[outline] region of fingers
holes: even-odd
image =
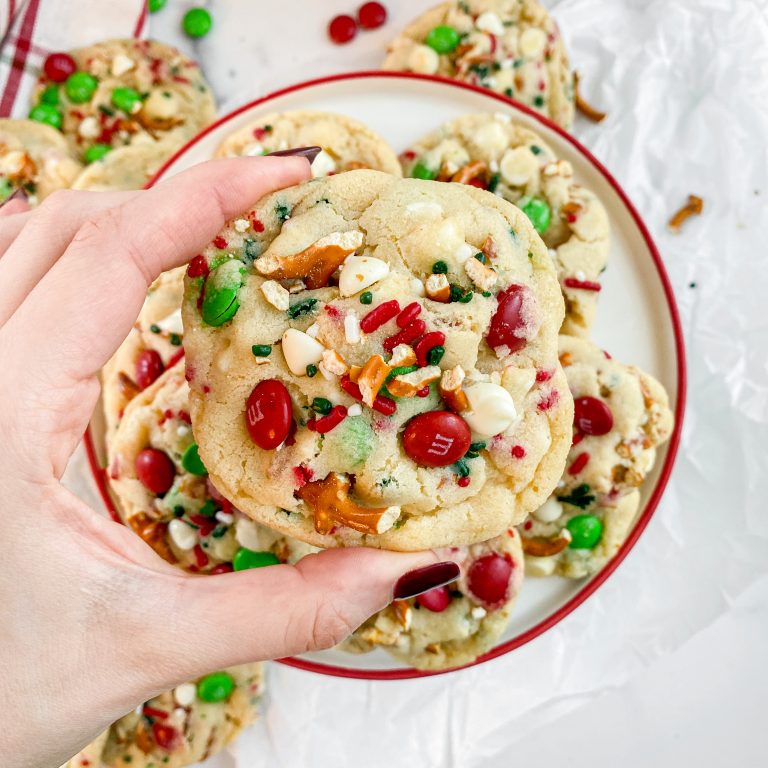
[[[0,248],[4,248],[4,254],[0,262],[0,284],[4,287],[0,297],[0,326],[6,321],[64,252],[78,231],[89,218],[128,201],[140,193],[136,192],[116,192],[98,193],[63,190],[49,196],[35,211],[0,219]],[[4,212],[7,206],[3,206],[0,213]]]
[[[175,587],[175,596],[162,601],[173,606],[157,629],[162,636],[151,641],[163,652],[165,661],[181,662],[180,679],[192,678],[215,669],[256,660],[277,658],[329,647],[340,642],[370,616],[392,601],[395,584],[404,573],[436,563],[437,559],[432,552],[400,553],[364,548],[327,550],[304,558],[295,566],[274,566],[212,577],[186,579]],[[185,638],[195,637],[194,652]]]
[[[77,380],[97,372],[128,333],[140,309],[148,286],[163,271],[185,263],[213,238],[226,221],[246,209],[267,192],[303,181],[310,173],[306,159],[272,158],[233,158],[206,162],[174,177],[116,207],[110,208],[88,218],[80,227],[71,244],[22,303],[5,326],[11,338],[22,337],[26,347],[34,349],[36,362],[47,368],[59,382],[64,377]]]

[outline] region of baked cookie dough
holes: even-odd
[[[570,128],[574,113],[574,93],[573,78],[562,38],[553,19],[537,0],[456,0],[442,3],[418,17],[391,44],[382,68],[389,70],[402,70],[449,77],[486,88],[514,99],[547,116],[564,128]]]
[[[72,189],[93,191],[138,190],[143,188],[178,147],[171,139],[148,144],[120,147],[109,152],[101,158],[87,165],[72,183]]]
[[[63,768],[179,768],[205,760],[225,748],[249,725],[255,721],[263,688],[263,666],[258,662],[216,672],[157,696],[118,720],[103,734],[83,751],[71,759]]]
[[[572,166],[568,161],[560,160],[540,136],[515,122],[503,113],[483,113],[462,116],[443,125],[417,142],[401,155],[405,176],[461,182],[489,190],[521,208],[531,220],[547,246],[555,263],[566,306],[563,334],[587,336],[594,321],[601,284],[599,279],[606,266],[609,250],[609,223],[607,213],[596,195],[575,180]]]
[[[178,147],[215,119],[216,110],[212,92],[197,64],[172,47],[152,40],[114,39],[71,51],[67,55],[73,60],[76,71],[61,82],[50,81],[43,72],[32,95],[32,105],[46,105],[46,119],[58,122],[73,151],[87,161],[95,160],[111,149],[127,145],[149,145],[161,141]]]
[[[249,123],[228,136],[217,149],[216,157],[269,154],[270,152],[305,146],[320,146],[322,150],[312,163],[312,175],[316,178],[350,170],[365,168],[378,170],[400,176],[401,170],[396,154],[383,138],[361,122],[340,114],[306,110],[271,113]]]
[[[471,663],[494,646],[508,625],[512,607],[521,588],[524,570],[524,560],[519,536],[513,528],[494,539],[467,547],[449,549],[437,552],[442,559],[455,561],[461,567],[461,577],[456,583],[432,590],[414,599],[397,601],[369,619],[341,645],[342,650],[353,652],[367,652],[381,646],[396,658],[413,667],[426,670],[454,668]]]
[[[55,190],[69,187],[82,169],[81,163],[73,157],[65,140],[54,128],[34,121],[0,118],[0,204],[21,188],[25,193],[29,204],[34,206]]]
[[[184,376],[184,364],[178,363],[165,372],[152,384],[132,399],[113,437],[108,444],[110,485],[118,500],[118,511],[122,520],[167,561],[190,572],[215,574],[280,563],[294,563],[312,550],[307,544],[292,541],[259,525],[236,510],[214,487],[199,456],[190,424],[189,407],[189,389]]]
[[[528,572],[532,575],[556,574],[576,578],[596,572],[616,553],[628,534],[639,505],[640,495],[637,489],[655,464],[656,448],[670,438],[674,419],[664,388],[657,380],[633,366],[627,366],[611,358],[589,341],[563,336],[560,340],[560,357],[575,404],[573,442],[563,475],[552,497],[529,517],[521,528]]]
[[[192,420],[201,455],[217,488],[241,511],[284,534],[323,547],[362,545],[405,550],[467,544],[490,539],[521,521],[547,498],[561,473],[570,440],[573,407],[555,348],[564,310],[551,259],[527,218],[511,204],[485,191],[360,170],[312,181],[267,196],[233,222],[188,267],[183,312]]]

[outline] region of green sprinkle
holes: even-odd
[[[222,525],[216,527],[211,534],[212,537],[217,539],[223,537],[226,533],[229,527]]]
[[[442,345],[437,345],[429,350],[426,357],[427,361],[430,365],[438,365],[442,359],[445,353],[445,349]]]
[[[481,252],[479,252],[474,255],[474,258],[484,264],[487,262],[485,255]]]
[[[182,517],[185,513],[185,509],[184,507],[180,505],[176,505],[173,509],[173,514],[177,517]]]
[[[442,260],[438,260],[432,264],[432,274],[446,274],[448,271],[448,266],[446,262]]]
[[[407,374],[417,370],[418,366],[413,365],[409,366],[401,366],[393,368],[388,375],[385,381],[388,381],[398,376]]]
[[[590,493],[590,487],[587,483],[574,488],[570,495],[557,497],[557,500],[562,503],[566,503],[584,510],[595,501],[596,496]]]
[[[170,336],[169,341],[172,346],[181,346],[182,342],[181,336],[173,332]]]
[[[470,444],[470,450],[473,451],[478,452],[485,449],[487,447],[487,443],[484,441],[478,441]]]
[[[275,212],[277,217],[280,222],[285,222],[289,217],[290,219],[291,210],[289,206],[282,203],[278,203],[275,208]]]
[[[103,143],[96,143],[91,146],[84,152],[84,161],[89,164],[95,162],[104,158],[112,149],[111,145]]]
[[[253,345],[251,349],[254,356],[257,357],[265,357],[269,356],[272,350],[271,345],[263,344]]]
[[[497,188],[501,177],[499,172],[492,174],[492,175],[488,183],[487,189],[491,192],[495,192],[496,188]]]
[[[320,397],[315,397],[312,401],[311,406],[314,411],[323,415],[326,415],[330,413],[332,409],[332,403],[328,399]]]
[[[360,297],[360,303],[366,305],[370,305],[373,299],[373,295],[371,291],[367,291],[362,293]]]
[[[287,312],[290,318],[294,319],[303,314],[310,313],[317,303],[318,300],[313,298],[309,298],[298,302],[290,307]]]
[[[202,461],[199,456],[197,443],[192,443],[187,448],[182,455],[181,462],[184,469],[191,474],[198,476],[206,476],[208,473]]]
[[[482,296],[487,298],[492,296],[492,293],[489,291],[483,291],[482,294]]]
[[[449,298],[450,302],[455,302],[460,300],[463,295],[463,291],[461,287],[452,283],[450,286],[450,296]]]
[[[459,304],[460,303],[464,303],[465,304],[470,303],[473,297],[473,292],[471,291],[467,291],[462,297],[458,299]]]
[[[437,170],[433,170],[429,168],[421,162],[417,162],[411,171],[411,177],[424,180],[434,180],[437,176]]]
[[[530,145],[530,150],[534,155],[538,155],[542,153],[543,151],[539,146],[535,145]]]
[[[533,104],[537,107],[543,107],[545,103],[545,98],[541,95],[536,95],[533,100]]]
[[[199,510],[200,514],[206,517],[213,517],[217,510],[217,505],[212,499],[208,499]]]
[[[115,110],[108,106],[104,105],[99,105],[98,110],[104,114],[111,117],[115,115]]]
[[[479,457],[479,453],[478,452],[469,450],[464,456],[463,458],[466,459],[474,459]]]
[[[318,373],[318,369],[317,365],[313,364],[306,365],[306,373],[309,378],[314,377]]]
[[[153,323],[150,327],[150,331],[155,334],[159,334],[161,332],[161,328],[157,325]]]
[[[470,475],[470,469],[466,462],[462,459],[460,459],[454,463],[454,467],[456,472],[460,477],[465,477]]]
[[[514,96],[514,92],[512,88],[508,87],[504,89],[504,93],[507,97],[511,98]]]
[[[255,259],[259,257],[261,249],[258,243],[252,239],[246,239],[244,242],[245,262],[249,267]]]
[[[533,258],[533,253],[530,251],[528,251],[528,258],[531,259]]]

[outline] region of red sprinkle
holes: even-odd
[[[609,360],[613,358],[612,357],[607,351],[603,350],[604,357]]]
[[[183,347],[180,347],[169,360],[167,368],[171,368],[184,357],[185,351]]]
[[[197,514],[190,515],[191,522],[198,526],[198,532],[200,536],[205,537],[209,535],[217,526],[217,522],[214,518],[210,518]]]
[[[526,452],[523,446],[519,445],[514,445],[511,450],[511,453],[514,458],[521,459],[526,456]]]
[[[559,391],[554,389],[553,389],[539,401],[537,407],[539,411],[544,412],[552,408],[559,400]]]
[[[142,710],[144,714],[150,717],[158,719],[165,719],[168,717],[168,713],[150,706],[144,705]]]
[[[257,127],[253,129],[253,136],[258,140],[262,140],[268,133],[266,129],[262,127]]]
[[[397,408],[395,401],[381,395],[377,395],[373,404],[373,410],[388,416],[390,416],[396,412]],[[341,388],[348,394],[358,401],[362,401],[362,395],[358,385],[350,380],[348,376],[343,376],[340,381]]]
[[[536,381],[540,383],[545,382],[551,379],[554,374],[554,369],[551,370],[539,369],[536,374]]]
[[[299,465],[292,468],[292,470],[297,488],[300,488],[307,484],[313,477],[313,471],[303,465]]]
[[[416,392],[416,396],[422,398],[426,397],[430,394],[430,389],[429,384]]]
[[[203,550],[201,546],[198,543],[193,550],[195,557],[196,563],[199,568],[203,568],[207,565],[209,561],[208,557]]]
[[[201,255],[196,255],[190,262],[187,269],[187,276],[192,277],[203,277],[207,276],[209,272],[209,268],[205,257]]]
[[[532,527],[532,521],[529,520],[524,523],[524,529],[526,530],[530,530]]]
[[[233,567],[231,563],[220,563],[211,569],[210,574],[215,575],[233,572]]]
[[[397,327],[404,328],[412,322],[421,313],[422,309],[421,305],[417,302],[413,302],[406,306],[399,314],[396,319]]]
[[[602,286],[599,282],[589,281],[568,277],[564,279],[563,283],[565,287],[597,292],[601,291]]]
[[[154,739],[158,746],[168,751],[174,749],[179,740],[179,732],[172,726],[155,722],[152,726],[152,734]]]
[[[333,305],[329,304],[324,305],[324,310],[328,315],[328,316],[332,318],[337,319],[341,317],[341,313],[339,309]]]
[[[494,54],[497,48],[497,39],[495,35],[488,33],[490,47],[489,49],[489,53]]]
[[[572,446],[578,445],[583,439],[584,435],[580,433],[576,433],[573,435],[572,442]]]
[[[221,236],[217,236],[212,242],[215,247],[219,249],[225,249],[228,244],[225,238]]]
[[[386,338],[383,342],[383,346],[386,351],[391,352],[394,348],[400,344],[409,344],[422,335],[426,329],[426,325],[423,320],[417,319],[412,322],[398,333]]]
[[[568,473],[571,475],[578,475],[586,466],[590,459],[590,455],[588,452],[584,452],[577,456],[576,458],[568,469]]]
[[[470,485],[471,479],[468,475],[464,477],[458,477],[456,483],[461,487],[466,487]]]
[[[251,214],[251,225],[255,232],[259,232],[260,233],[264,231],[265,227],[263,223],[257,218],[256,218],[255,214]]]
[[[329,432],[346,418],[347,414],[347,408],[342,405],[337,405],[332,409],[330,413],[323,417],[315,420],[314,428],[318,433],[323,434]]]
[[[416,152],[412,150],[407,150],[402,152],[400,156],[403,160],[408,161],[414,160],[417,156]]]
[[[400,306],[398,300],[390,300],[379,305],[364,316],[360,322],[360,329],[365,333],[372,333],[400,313]]]
[[[418,366],[423,367],[428,365],[427,357],[430,350],[437,346],[442,346],[445,342],[445,335],[443,332],[435,331],[426,334],[415,344],[413,348],[417,358]]]

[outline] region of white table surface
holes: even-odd
[[[766,715],[768,612],[768,463],[766,456],[768,409],[768,323],[766,319],[766,137],[768,133],[768,7],[764,0],[549,0],[592,101],[611,113],[600,126],[578,121],[573,131],[614,173],[641,210],[665,258],[680,306],[689,354],[689,406],[677,469],[655,518],[635,550],[598,594],[547,635],[503,658],[474,669],[426,680],[379,683],[333,679],[270,664],[268,702],[263,720],[242,738],[234,754],[216,765],[263,766],[379,765],[496,767],[566,763],[571,766],[755,766],[768,764]],[[177,33],[178,19],[190,2],[170,0],[167,9],[151,18],[150,35],[181,46],[200,59],[225,108],[284,85],[335,71],[377,67],[387,39],[430,0],[390,0],[391,22],[342,49],[328,44],[323,28],[333,14],[354,9],[352,0],[284,0],[276,4],[243,0],[210,0],[216,27],[209,37],[193,45]],[[691,191],[705,197],[705,214],[676,237],[665,232],[665,221]],[[68,471],[68,481],[87,497],[91,492],[80,453]]]

